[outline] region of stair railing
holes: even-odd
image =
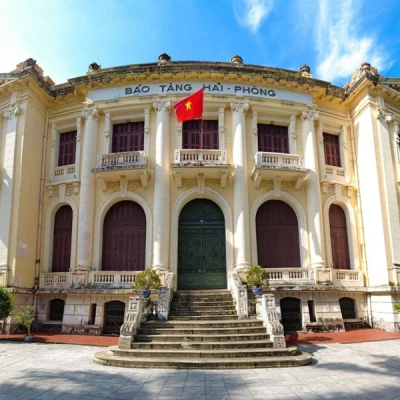
[[[174,288],[175,274],[171,272],[167,272],[165,276],[165,281],[164,286],[161,286],[158,291],[158,309],[157,316],[158,320],[168,320],[171,302],[172,300]]]
[[[230,273],[230,290],[235,303],[236,311],[239,319],[243,319],[248,318],[248,305],[247,286],[242,284],[240,280],[239,275],[235,272]]]
[[[129,297],[128,310],[126,314],[124,322],[120,329],[120,333],[119,342],[118,346],[121,348],[130,349],[132,343],[140,325],[142,318],[143,306],[141,297]]]
[[[269,335],[273,343],[273,348],[286,348],[286,343],[284,335],[284,330],[283,326],[280,321],[280,314],[276,311],[275,302],[275,298],[273,294],[265,294],[256,298],[256,302],[257,318],[262,319],[263,323],[266,328]]]

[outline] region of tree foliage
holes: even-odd
[[[268,274],[266,270],[260,266],[256,265],[249,268],[246,274],[246,280],[248,285],[258,287],[264,287],[268,286]]]
[[[21,306],[21,311],[16,314],[15,320],[22,325],[27,328],[28,334],[28,336],[31,336],[31,326],[35,319],[35,308],[32,306]]]
[[[0,320],[4,320],[10,316],[14,308],[14,302],[12,294],[3,286],[0,286]]]
[[[159,276],[156,272],[155,270],[147,269],[146,270],[139,272],[136,276],[135,281],[135,285],[138,290],[142,290],[157,289],[161,286],[161,281]]]
[[[400,301],[395,304],[394,305],[394,310],[398,312],[400,312]]]

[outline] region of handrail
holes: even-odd
[[[248,305],[247,286],[242,284],[238,275],[236,272],[230,273],[230,288],[232,296],[235,302],[235,306],[237,314],[239,319],[243,319],[248,318]]]
[[[170,307],[173,295],[174,287],[175,274],[171,272],[167,272],[165,275],[165,281],[164,286],[161,286],[158,291],[158,309],[157,316],[158,320],[167,320],[169,315]]]
[[[260,316],[266,329],[273,343],[273,348],[286,348],[286,343],[284,335],[284,330],[283,326],[280,322],[279,315],[276,310],[275,303],[275,298],[273,294],[264,294],[261,298],[256,300],[262,303],[261,304]]]

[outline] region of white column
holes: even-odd
[[[83,146],[81,180],[78,228],[78,255],[77,266],[86,269],[92,269],[92,264],[93,232],[94,220],[95,181],[95,176],[91,171],[96,165],[96,158],[98,122],[98,111],[96,106],[95,108],[84,110],[82,113],[86,120],[83,141]]]
[[[318,163],[317,150],[315,141],[314,120],[318,119],[318,113],[314,111],[304,111],[302,114],[302,120],[304,156],[304,167],[310,170],[307,182],[307,212],[309,243],[309,261],[311,267],[319,267],[327,265],[324,260],[323,237],[321,203],[321,196],[318,172]]]
[[[0,173],[1,178],[0,189],[0,266],[8,266],[11,229],[13,214],[13,198],[14,180],[15,158],[15,153],[17,137],[17,125],[19,109],[17,104],[15,102],[8,111],[4,111],[4,116],[5,118],[3,122],[4,132],[4,137],[0,137],[1,141],[0,144],[4,145],[3,152],[3,158],[2,167]]]
[[[249,107],[248,103],[244,102],[231,102],[232,114],[233,146],[234,181],[233,182],[233,207],[234,229],[235,265],[236,272],[250,266],[250,233],[249,212],[248,189],[247,180],[248,182],[246,148],[246,137],[245,114]]]
[[[157,113],[156,143],[154,183],[154,207],[153,230],[153,262],[152,267],[155,269],[168,269],[169,251],[170,223],[170,206],[169,147],[169,121],[170,101],[157,101],[152,104]]]

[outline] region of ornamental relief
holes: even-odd
[[[294,190],[295,188],[295,182],[291,181],[283,181],[281,184],[281,190],[283,191],[287,191]]]
[[[143,191],[143,188],[140,180],[131,180],[129,181],[128,182],[128,190],[131,191],[137,192],[139,191]]]
[[[111,193],[116,192],[120,190],[120,183],[116,181],[112,182],[107,182],[106,191]]]
[[[260,189],[261,189],[267,192],[273,190],[274,188],[273,182],[271,180],[265,181],[267,180],[262,180],[260,184]]]

